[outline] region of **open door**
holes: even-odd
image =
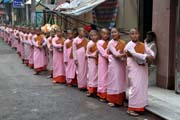
[[[146,34],[147,32],[152,30],[152,12],[153,4],[153,0],[139,0],[139,21],[138,25],[141,35],[141,40],[144,40],[146,36]]]

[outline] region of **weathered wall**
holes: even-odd
[[[153,3],[153,28],[152,26],[153,31],[155,31],[157,35],[158,54],[158,58],[157,77],[157,85],[160,87],[172,89],[174,88],[175,64],[175,60],[174,62],[175,56],[175,52],[174,47],[175,49],[176,23],[176,4],[177,0],[154,0]]]

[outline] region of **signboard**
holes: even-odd
[[[14,0],[13,5],[14,8],[24,8],[24,0]]]

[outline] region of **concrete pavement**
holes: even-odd
[[[15,50],[13,50],[5,43],[0,40],[0,120],[156,120],[160,119],[148,113],[136,118],[128,116],[126,112],[127,107],[116,108],[112,108],[94,98],[90,98],[86,97],[85,92],[82,92],[75,88],[64,86],[66,85],[53,84],[50,79],[46,79],[47,75],[43,74],[38,76],[33,75],[33,70],[29,68],[22,64],[21,60],[16,53]]]

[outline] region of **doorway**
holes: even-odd
[[[138,25],[141,35],[141,40],[143,41],[145,39],[146,35],[147,32],[152,30],[152,16],[153,4],[153,0],[139,0],[139,21]]]

